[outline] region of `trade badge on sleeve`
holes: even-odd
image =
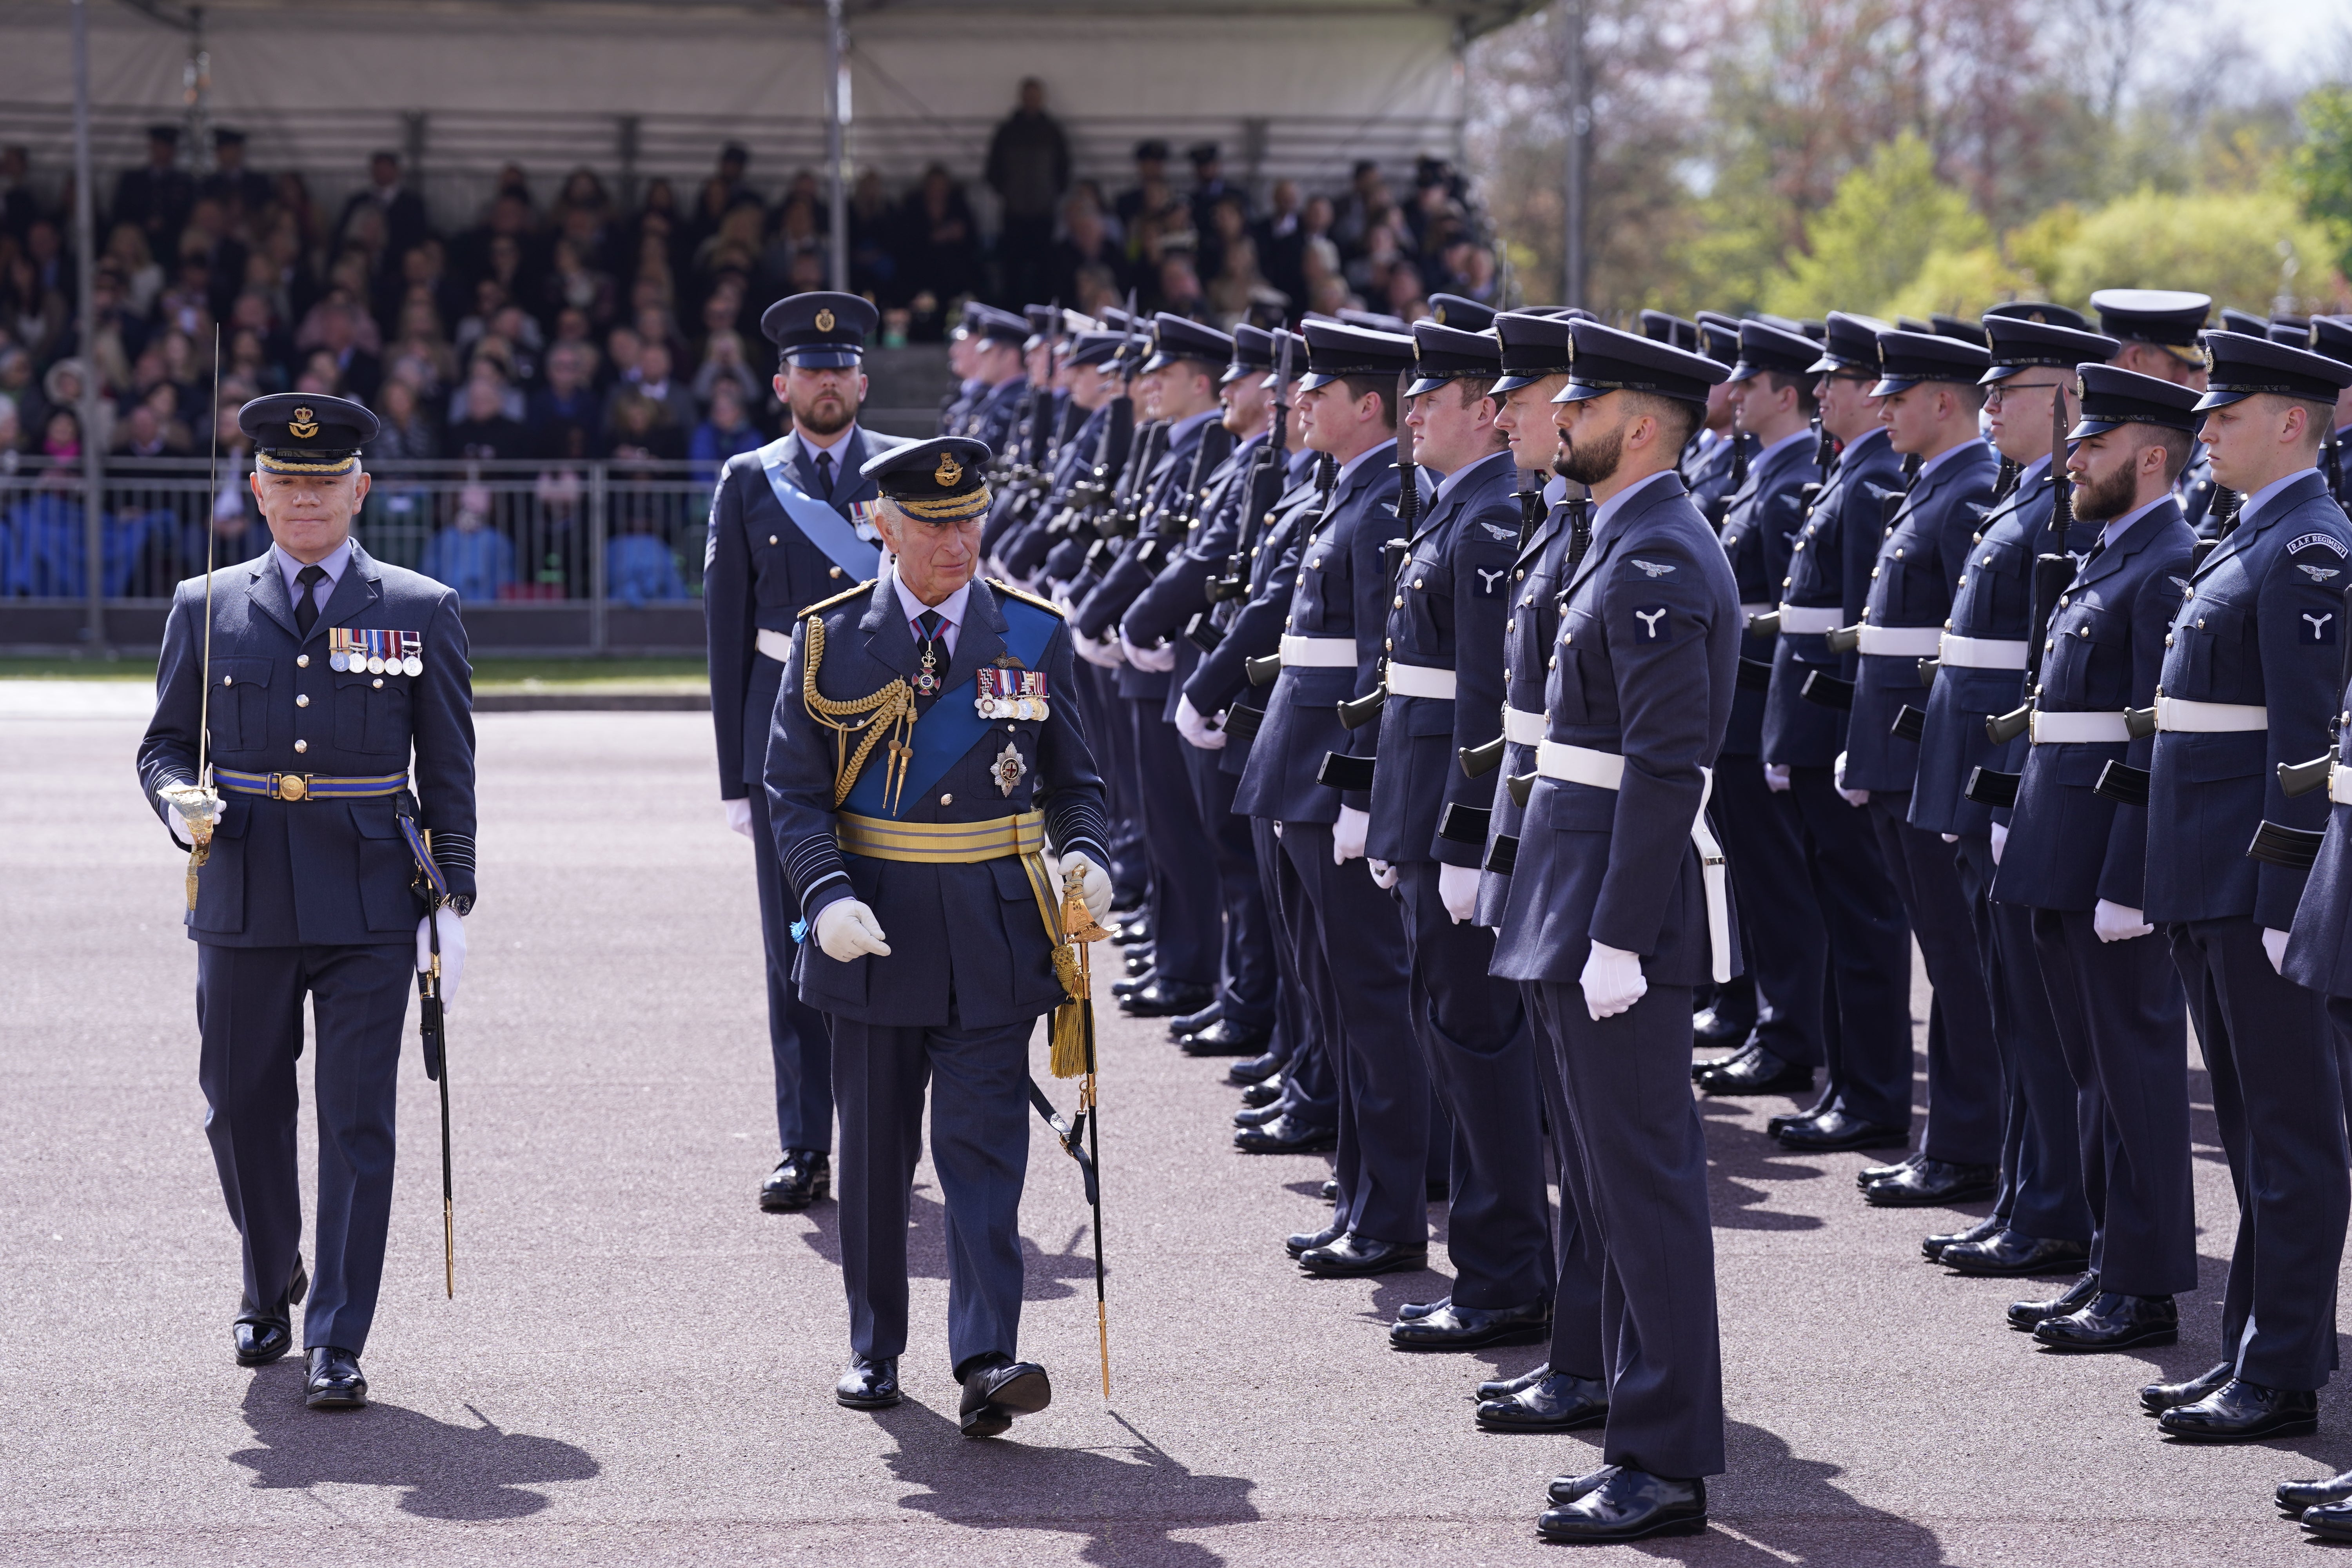
[[[990,667],[977,671],[976,710],[982,719],[1030,720],[1044,722],[1050,717],[1045,672],[1041,671]]]
[[[1008,742],[1004,749],[992,763],[991,773],[1003,795],[1010,796],[1028,770],[1013,742]]]
[[[1658,640],[1667,629],[1670,610],[1666,605],[1636,606],[1633,612],[1635,620],[1640,624],[1644,640]]]
[[[2302,613],[2298,628],[2298,641],[2307,646],[2336,646],[2337,641],[2336,631],[2336,615],[2333,612]]]

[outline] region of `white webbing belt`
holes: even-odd
[[[1766,602],[1762,603],[1744,603],[1739,605],[1740,622],[1743,626],[1748,619],[1756,616],[1773,613],[1778,607],[1774,603]]]
[[[1525,746],[1536,746],[1543,742],[1547,725],[1546,714],[1538,712],[1530,712],[1506,706],[1503,714],[1503,734],[1508,743]]]
[[[2032,743],[2124,743],[2130,740],[2125,713],[2118,711],[2078,711],[2047,712],[2037,710],[2030,715]]]
[[[1711,793],[1714,770],[1702,768],[1702,797],[1689,836],[1700,854],[1711,952],[1711,973],[1717,984],[1727,984],[1731,979],[1727,869],[1722,848],[1708,825],[1704,810]],[[1622,787],[1623,756],[1543,739],[1538,745],[1537,772],[1555,780],[1613,791]]]
[[[1454,670],[1402,664],[1392,661],[1386,666],[1385,682],[1389,692],[1393,696],[1453,700],[1456,695],[1456,675]]]
[[[1942,629],[1935,627],[1890,627],[1864,623],[1858,628],[1858,651],[1864,655],[1905,658],[1933,658],[1938,656],[1943,637]]]
[[[756,640],[758,652],[781,663],[789,662],[791,648],[791,636],[789,632],[763,628],[757,630]]]
[[[2156,703],[2158,731],[2168,732],[2227,732],[2261,731],[2268,729],[2266,706],[2205,702],[2170,698],[2158,694]]]
[[[1837,607],[1798,606],[1783,603],[1778,607],[1780,629],[1783,635],[1822,635],[1838,629],[1842,623],[1842,611]]]
[[[2328,781],[2328,795],[2332,803],[2352,805],[2352,769],[2348,769],[2338,763],[2331,761]]]
[[[2029,646],[2025,640],[1990,639],[1965,637],[1945,633],[1942,637],[1937,658],[1945,667],[1999,669],[2021,671],[2027,668]]]
[[[1353,637],[1318,637],[1286,633],[1279,640],[1279,657],[1285,668],[1354,668],[1358,662],[1356,643]]]

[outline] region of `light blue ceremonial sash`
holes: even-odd
[[[995,726],[995,721],[979,716],[977,686],[968,682],[961,689],[945,691],[914,724],[911,757],[902,786],[890,793],[901,807],[909,801],[919,801],[953,764],[969,753]],[[1059,616],[1001,594],[996,599],[1008,625],[1003,638],[1008,654],[1031,669],[1037,669]],[[839,809],[872,818],[895,818],[901,815],[885,805],[887,756],[886,745],[877,745]],[[1067,693],[1048,693],[1049,701],[1069,700]]]
[[[850,524],[833,507],[806,494],[789,478],[786,449],[793,438],[788,436],[758,449],[756,455],[778,502],[805,538],[854,579],[864,581],[879,575],[880,548],[859,538]]]

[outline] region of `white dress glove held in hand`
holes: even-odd
[[[1112,882],[1107,871],[1081,851],[1060,856],[1060,868],[1066,878],[1073,869],[1079,873],[1081,893],[1090,915],[1098,925],[1106,920],[1113,896]]]
[[[856,899],[843,899],[824,906],[816,918],[814,932],[821,951],[837,962],[846,963],[866,955],[889,956],[891,951],[871,909]]]
[[[1596,941],[1591,942],[1591,952],[1580,979],[1591,1016],[1597,1022],[1627,1011],[1646,994],[1647,984],[1638,954],[1608,946]]]
[[[1339,809],[1333,831],[1333,859],[1336,866],[1364,856],[1368,835],[1369,816],[1367,812],[1342,805]]]
[[[722,805],[729,829],[748,838],[752,837],[751,809],[749,798],[722,801]]]
[[[1868,804],[1869,793],[1865,790],[1854,790],[1846,788],[1844,784],[1847,757],[1845,752],[1840,752],[1833,763],[1833,783],[1838,794],[1852,806],[1859,808]]]
[[[1174,722],[1181,737],[1189,744],[1197,749],[1217,751],[1225,748],[1229,738],[1223,731],[1213,727],[1191,703],[1189,697],[1181,695]]]
[[[2101,899],[2094,908],[2094,931],[2102,942],[2111,942],[2137,939],[2152,932],[2153,925],[2146,922],[2141,910],[2121,905]]]
[[[1763,769],[1763,777],[1769,791],[1775,793],[1785,793],[1790,788],[1790,774],[1789,766],[1785,764],[1766,764]]]
[[[1382,860],[1368,858],[1367,862],[1370,869],[1375,885],[1384,890],[1394,889],[1399,875],[1395,867]]]
[[[215,792],[205,790],[194,784],[170,784],[157,787],[155,796],[167,809],[166,824],[175,839],[184,847],[193,847],[194,836],[188,825],[194,821],[209,819],[215,828],[225,814],[225,803]]]
[[[1454,923],[1459,923],[1471,918],[1475,909],[1480,876],[1476,868],[1452,865],[1441,865],[1437,890]]]
[[[1098,668],[1118,668],[1124,661],[1123,654],[1115,639],[1095,639],[1079,633],[1072,623],[1072,634],[1075,649],[1079,656]]]
[[[1154,648],[1144,648],[1131,642],[1122,627],[1118,638],[1119,647],[1127,661],[1135,668],[1148,672],[1165,672],[1173,668],[1177,657],[1177,648],[1172,639]]]
[[[2263,948],[2275,970],[2283,973],[2283,962],[2290,934],[2287,931],[2264,927],[2262,932]]]
[[[420,973],[430,971],[432,956],[430,930],[437,924],[441,965],[439,994],[445,1014],[449,1010],[463,971],[467,950],[463,921],[453,908],[444,904],[429,921],[420,921],[416,942],[416,965]]]
[[[2009,830],[2005,824],[1994,821],[1990,828],[1990,851],[1995,866],[2000,865],[2004,852]]]

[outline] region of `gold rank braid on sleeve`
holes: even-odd
[[[894,812],[912,755],[911,736],[916,715],[912,690],[904,679],[896,679],[865,698],[844,700],[827,699],[819,692],[817,679],[824,647],[824,626],[820,616],[806,616],[803,703],[813,720],[835,732],[836,762],[834,804],[837,808],[848,795],[877,744],[888,739],[885,801]],[[850,736],[859,737],[854,752],[850,748]]]

